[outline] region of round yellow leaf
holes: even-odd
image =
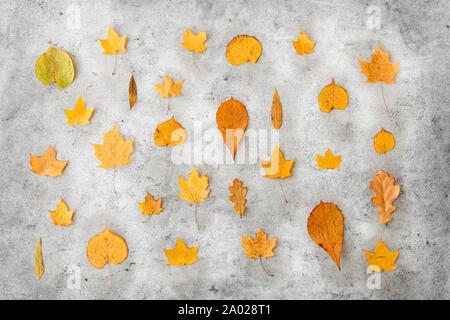
[[[248,62],[256,63],[260,56],[262,52],[262,47],[259,41],[255,37],[246,35],[239,35],[234,38],[228,43],[226,53],[226,57],[229,63],[236,66]]]
[[[324,112],[330,112],[333,108],[341,110],[345,109],[348,105],[349,101],[349,97],[347,91],[343,87],[336,85],[332,77],[332,82],[321,90],[318,98],[320,110]]]
[[[395,141],[394,137],[391,133],[383,129],[374,137],[374,147],[376,152],[379,153],[385,153],[392,150],[393,149],[395,145]]]

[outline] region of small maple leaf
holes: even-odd
[[[189,51],[194,51],[197,53],[201,53],[207,49],[207,48],[204,44],[204,43],[207,39],[207,37],[206,32],[200,32],[197,34],[192,33],[187,27],[186,31],[183,35],[184,40],[181,44],[183,47]]]
[[[265,161],[261,159],[260,160],[265,173],[264,177],[272,179],[278,178],[283,179],[292,175],[291,170],[296,159],[289,160],[285,160],[283,153],[279,148],[277,144],[272,153],[271,157],[269,161]]]
[[[260,263],[264,271],[269,275],[273,277],[273,275],[267,272],[262,263],[261,257],[265,259],[275,256],[275,252],[272,251],[277,245],[277,238],[268,239],[268,235],[264,233],[261,228],[255,235],[255,239],[241,235],[242,239],[242,247],[247,250],[244,255],[255,260],[259,258],[260,259]]]
[[[363,250],[365,254],[366,258],[370,265],[367,270],[378,272],[385,270],[386,271],[392,271],[396,269],[395,264],[397,258],[400,251],[395,251],[393,252],[389,251],[388,247],[383,243],[381,237],[380,239],[374,251],[374,252]]]
[[[81,94],[79,98],[77,101],[73,110],[65,109],[64,110],[65,113],[67,118],[67,123],[73,126],[80,125],[85,125],[89,123],[91,118],[94,111],[94,108],[92,108],[86,109],[85,104],[83,100]]]
[[[133,161],[133,159],[128,156],[134,151],[133,142],[134,137],[124,142],[123,136],[117,129],[115,124],[114,128],[107,133],[103,133],[104,139],[103,145],[93,144],[95,151],[95,155],[101,162],[100,167],[105,169],[109,169],[115,167],[119,167],[124,166]]]
[[[316,166],[321,168],[324,169],[335,169],[340,168],[341,159],[341,155],[335,156],[332,153],[330,149],[329,149],[325,152],[325,156],[323,157],[318,154],[316,158],[317,165]]]
[[[36,248],[35,257],[35,272],[38,279],[40,279],[42,276],[44,272],[44,267],[42,253],[42,241],[40,237]]]
[[[273,127],[277,130],[281,129],[282,123],[282,106],[278,93],[276,88],[273,97],[272,105],[271,110],[271,119]]]
[[[307,34],[300,30],[300,34],[298,37],[298,41],[296,41],[292,40],[292,43],[295,49],[296,49],[296,53],[300,55],[306,54],[310,54],[314,52],[314,48],[315,42],[314,40],[310,40]]]
[[[123,262],[127,258],[128,254],[128,248],[125,240],[121,237],[111,232],[105,225],[105,230],[95,236],[89,240],[87,247],[87,256],[89,261],[94,268],[100,269],[104,267],[106,263],[119,264]]]
[[[167,98],[170,96],[177,96],[182,95],[181,91],[182,85],[184,80],[174,83],[172,79],[167,75],[166,75],[164,79],[163,84],[154,84],[155,89],[158,93],[158,97]]]
[[[69,210],[66,204],[62,198],[61,198],[59,203],[57,206],[56,211],[54,211],[48,210],[53,221],[52,224],[56,226],[68,226],[72,224],[73,222],[72,220],[74,212],[73,210]]]
[[[378,213],[379,213],[381,223],[386,224],[392,220],[392,212],[396,210],[396,206],[393,205],[393,201],[397,199],[400,193],[400,186],[394,184],[395,178],[389,176],[389,174],[381,170],[373,176],[374,181],[370,181],[369,185],[375,196],[371,199],[372,203],[380,208]]]
[[[107,55],[120,54],[128,50],[125,48],[126,44],[126,35],[122,37],[119,37],[119,36],[115,30],[110,25],[109,28],[108,34],[106,39],[97,39],[99,40],[104,51],[103,53]]]
[[[234,203],[234,208],[240,217],[245,213],[245,209],[246,209],[245,205],[247,201],[246,198],[248,188],[241,185],[243,185],[242,181],[238,180],[239,179],[234,179],[233,181],[233,185],[228,187],[229,190],[231,194],[231,196],[229,196],[229,200]]]
[[[184,127],[176,121],[175,121],[173,115],[172,118],[158,125],[154,133],[154,141],[157,146],[175,146],[181,143],[185,140],[186,135],[186,131]]]
[[[137,89],[136,85],[133,74],[130,79],[129,86],[129,101],[130,109],[133,107],[136,101],[137,97]]]
[[[375,135],[374,140],[374,148],[377,153],[385,153],[391,151],[394,147],[396,143],[394,137],[391,133],[387,131],[382,128],[380,132]]]
[[[178,238],[174,249],[164,249],[168,261],[167,265],[181,266],[188,265],[192,264],[198,261],[197,255],[198,251],[198,247],[188,248],[182,240]]]
[[[42,156],[35,156],[30,154],[30,164],[32,168],[31,171],[39,175],[44,176],[57,176],[61,175],[68,162],[69,161],[60,161],[56,159],[56,152],[50,145],[47,149]]]
[[[258,39],[252,36],[244,35],[238,35],[229,42],[226,49],[226,58],[229,63],[237,66],[242,64],[248,62],[256,63],[258,60],[262,52],[262,48],[261,44]]]
[[[371,61],[369,62],[363,61],[358,58],[361,68],[361,72],[367,76],[367,83],[375,83],[380,81],[386,83],[395,83],[394,79],[396,75],[398,70],[399,62],[395,63],[391,63],[389,60],[389,52],[385,52],[380,48],[378,42],[374,53],[371,56]]]
[[[332,78],[332,82],[328,85],[322,89],[318,97],[319,106],[321,111],[329,113],[333,109],[337,109],[341,110],[345,109],[348,105],[349,101],[349,97],[347,91],[342,87],[335,84],[334,78]]]
[[[142,211],[141,214],[150,216],[153,214],[158,214],[165,210],[162,207],[162,197],[157,200],[155,200],[153,196],[147,192],[145,199],[145,202],[138,202],[138,204]]]

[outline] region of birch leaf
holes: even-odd
[[[330,112],[333,108],[341,110],[345,109],[348,105],[349,101],[349,97],[347,91],[342,87],[335,84],[334,78],[332,78],[332,82],[321,90],[318,98],[320,110],[324,112]]]
[[[377,153],[385,153],[391,151],[394,147],[396,143],[394,137],[391,133],[387,131],[382,128],[380,132],[374,137],[374,148]]]

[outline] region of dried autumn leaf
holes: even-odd
[[[130,109],[133,107],[136,101],[137,97],[137,90],[136,85],[133,74],[130,79],[129,86],[129,101]]]
[[[173,115],[170,120],[159,124],[156,129],[154,135],[154,141],[157,146],[175,146],[181,143],[185,140],[186,134],[186,130],[182,125],[175,121]]]
[[[113,233],[105,225],[105,230],[95,236],[89,240],[87,247],[87,256],[89,261],[94,268],[100,269],[104,267],[106,263],[119,264],[123,262],[127,258],[128,254],[128,248],[125,240],[121,237]]]
[[[385,270],[386,271],[391,271],[396,269],[395,264],[397,258],[400,251],[395,251],[393,252],[389,251],[388,247],[383,243],[381,237],[373,253],[365,250],[363,250],[366,256],[366,258],[370,265],[367,270],[378,272]]]
[[[336,264],[340,271],[340,255],[342,247],[344,226],[344,218],[340,209],[334,203],[325,203],[321,201],[320,204],[315,207],[308,218],[307,227],[308,232],[314,242],[315,242],[327,252]]]
[[[248,121],[248,113],[246,107],[240,101],[236,100],[232,97],[232,98],[228,100],[223,102],[219,107],[216,113],[216,121],[218,129],[221,133],[224,141],[232,155],[234,159],[235,157],[238,145],[246,129]]]
[[[192,264],[198,261],[197,255],[198,251],[198,247],[188,248],[182,240],[178,238],[174,249],[164,249],[168,261],[167,265],[181,266],[188,265]]]
[[[367,83],[375,83],[380,81],[386,83],[393,83],[396,81],[394,79],[398,70],[399,63],[391,63],[389,60],[389,52],[385,52],[380,48],[378,42],[374,53],[371,56],[371,61],[369,62],[363,61],[358,58],[358,60],[361,66],[361,72],[367,76]]]
[[[129,158],[130,154],[134,152],[133,141],[134,137],[124,142],[123,136],[117,129],[115,124],[114,128],[107,133],[103,133],[104,139],[103,145],[93,144],[95,151],[95,155],[101,162],[100,167],[105,169],[109,169],[115,167],[119,167],[124,166],[133,161],[135,159]]]
[[[155,200],[153,196],[147,192],[145,199],[145,202],[138,202],[138,204],[142,211],[141,214],[144,215],[150,216],[153,214],[158,214],[165,210],[162,207],[162,197],[157,200]]]
[[[206,32],[200,32],[197,34],[192,33],[187,27],[186,31],[183,35],[184,40],[181,44],[186,50],[190,51],[194,51],[197,53],[201,53],[207,49],[207,48],[204,44],[204,43],[207,39],[207,37]]]
[[[292,40],[293,45],[296,50],[296,53],[300,55],[306,54],[310,54],[314,52],[314,48],[315,42],[314,40],[310,40],[307,34],[300,30],[300,34],[298,37],[298,41],[296,41]]]
[[[167,98],[170,96],[177,96],[182,95],[181,91],[182,85],[184,80],[174,83],[172,79],[167,75],[166,75],[164,79],[163,84],[154,84],[155,89],[158,93],[158,97]]]
[[[237,66],[242,64],[248,62],[256,63],[258,60],[262,52],[262,47],[259,41],[255,37],[246,35],[238,35],[229,42],[227,46],[226,53],[226,57],[229,63]]]
[[[394,148],[395,144],[395,140],[393,134],[387,131],[382,128],[380,132],[374,137],[374,148],[377,153],[385,153],[390,151]]]
[[[396,210],[396,206],[393,205],[393,202],[398,198],[400,191],[400,186],[394,184],[395,178],[389,176],[389,174],[381,170],[373,176],[374,181],[369,182],[370,187],[373,192],[375,196],[371,199],[373,204],[379,207],[379,214],[381,223],[386,224],[392,220],[392,212]]]
[[[324,112],[330,112],[333,108],[341,110],[345,109],[348,105],[349,101],[349,97],[347,91],[342,87],[335,84],[334,78],[332,78],[332,82],[321,90],[318,98],[320,110]]]
[[[52,224],[56,226],[68,226],[72,224],[73,222],[72,220],[74,212],[73,210],[69,210],[66,204],[62,198],[61,198],[59,203],[57,206],[56,211],[54,211],[48,210],[53,221]]]
[[[69,161],[60,161],[56,159],[56,152],[50,145],[47,149],[42,156],[35,156],[30,154],[30,164],[32,168],[31,171],[39,175],[44,176],[57,176],[61,175],[68,162]]]
[[[291,170],[296,159],[289,160],[285,160],[283,153],[279,148],[277,144],[272,153],[271,157],[269,161],[265,161],[261,159],[260,160],[265,173],[264,177],[272,179],[278,178],[283,179],[292,175]]]
[[[38,279],[40,279],[42,276],[44,272],[44,267],[42,253],[42,242],[40,237],[36,248],[35,257],[35,272]]]
[[[120,54],[128,50],[125,48],[126,44],[126,36],[120,37],[119,36],[115,30],[110,25],[109,28],[108,34],[106,39],[97,39],[99,40],[104,51],[103,53],[107,55]]]
[[[237,179],[233,179],[233,185],[228,187],[229,190],[231,194],[231,196],[229,196],[229,200],[234,203],[234,208],[240,217],[241,216],[245,213],[245,209],[246,209],[245,205],[247,201],[246,198],[248,188],[247,187],[243,187],[243,182]]]
[[[261,266],[268,275],[273,276],[273,275],[267,272],[262,263],[261,257],[266,259],[275,256],[273,250],[277,245],[277,238],[268,239],[268,235],[264,233],[261,228],[255,235],[255,239],[241,235],[242,239],[242,247],[247,250],[244,255],[255,260],[259,258]]]
[[[65,114],[67,118],[67,123],[73,126],[80,125],[85,125],[89,123],[91,118],[94,111],[94,108],[92,108],[86,109],[85,104],[83,100],[81,94],[79,98],[77,101],[73,110],[65,109],[64,110]]]
[[[36,68],[35,70],[36,76],[43,84],[48,85],[55,83],[59,88],[63,89],[69,86],[73,81],[75,75],[75,71],[72,59],[68,53],[62,50],[56,49],[50,45],[48,51],[39,57],[36,62]]]
[[[273,127],[278,130],[281,128],[282,124],[282,106],[278,93],[276,88],[273,96],[273,100],[271,110],[271,119]]]
[[[323,157],[318,154],[316,158],[317,165],[316,166],[321,168],[324,169],[335,169],[340,168],[341,159],[341,155],[335,156],[332,153],[330,149],[329,149],[325,152],[325,156]]]

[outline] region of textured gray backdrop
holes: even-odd
[[[214,2],[198,1],[1,1],[0,41],[1,153],[0,298],[142,299],[197,298],[342,299],[449,298],[448,262],[449,244],[449,110],[449,1],[220,1]],[[201,174],[209,172],[211,196],[199,206],[200,233],[193,222],[193,206],[178,197],[178,173],[186,177],[193,164],[164,166],[164,151],[153,144],[155,125],[173,115],[185,126],[192,140],[194,123],[202,123],[204,130],[215,130],[215,114],[220,103],[232,96],[246,104],[249,114],[249,129],[271,129],[269,109],[276,86],[283,102],[284,124],[280,132],[280,144],[287,158],[296,158],[292,177],[282,181],[290,202],[285,205],[276,181],[263,178],[259,164],[216,165],[196,164]],[[306,229],[307,215],[322,200],[337,203],[345,217],[345,230],[340,273],[326,253],[311,240]],[[115,123],[126,138],[135,137],[134,162],[116,171],[117,197],[112,192],[112,171],[99,168],[90,143],[102,143],[102,133],[110,130]],[[46,51],[49,43],[72,54],[76,67],[76,81],[66,90],[43,85],[34,75],[35,60]],[[85,255],[87,241],[106,226],[126,239],[129,247],[129,258],[120,265],[109,265],[99,271],[90,265]],[[395,84],[384,85],[386,98],[393,112],[386,114],[378,85],[365,83],[356,56],[368,61],[378,42],[400,65]],[[380,223],[376,208],[371,204],[370,175],[385,167],[401,187],[393,222],[387,227]],[[237,34],[255,35],[263,45],[263,54],[257,63],[250,66],[252,84],[248,87],[246,66],[234,67],[225,61],[225,45]],[[400,250],[396,271],[381,273],[381,289],[370,290],[367,286],[366,262],[362,249],[373,250],[381,236],[392,250]],[[263,262],[276,276],[272,279],[263,273],[258,263],[244,256],[239,234],[252,235],[261,227],[278,241],[276,256]],[[30,172],[29,153],[41,155],[50,143],[57,150],[59,159],[70,161],[63,175],[55,178],[41,177]],[[333,77],[350,92],[349,108],[328,114],[318,111],[317,94]],[[163,249],[172,248],[179,236],[190,246],[199,245],[198,263],[181,268],[167,265]],[[111,76],[114,57],[104,55],[97,39],[106,37],[109,24],[128,39],[127,52],[119,56],[117,75]],[[196,57],[200,72],[193,66],[191,54],[180,45],[185,27],[208,33],[207,52]],[[77,130],[65,123],[63,108],[72,108],[80,94],[95,113],[90,124]],[[157,98],[152,83],[161,83],[166,72],[176,80],[184,79],[183,96],[171,99],[172,108],[168,116],[166,100]],[[234,213],[227,188],[237,176],[248,186],[248,212],[242,220]],[[55,209],[61,195],[75,212],[74,224],[67,228],[53,227],[47,210]],[[301,28],[316,40],[315,52],[309,57],[312,71],[305,71],[305,57],[296,55],[291,40],[297,37]],[[145,223],[136,202],[143,201],[146,191],[164,199],[165,212]],[[373,136],[383,127],[393,133],[398,145],[385,157],[373,151]],[[343,158],[342,169],[325,171],[315,167],[315,157],[329,147]],[[39,282],[34,273],[34,252],[38,238],[42,236],[45,273]],[[128,82],[132,72],[137,82],[138,100],[133,110],[128,110]],[[74,269],[79,271],[81,282],[79,290],[67,285]],[[258,155],[266,159],[271,152],[262,148]],[[71,146],[77,133],[77,144]]]

